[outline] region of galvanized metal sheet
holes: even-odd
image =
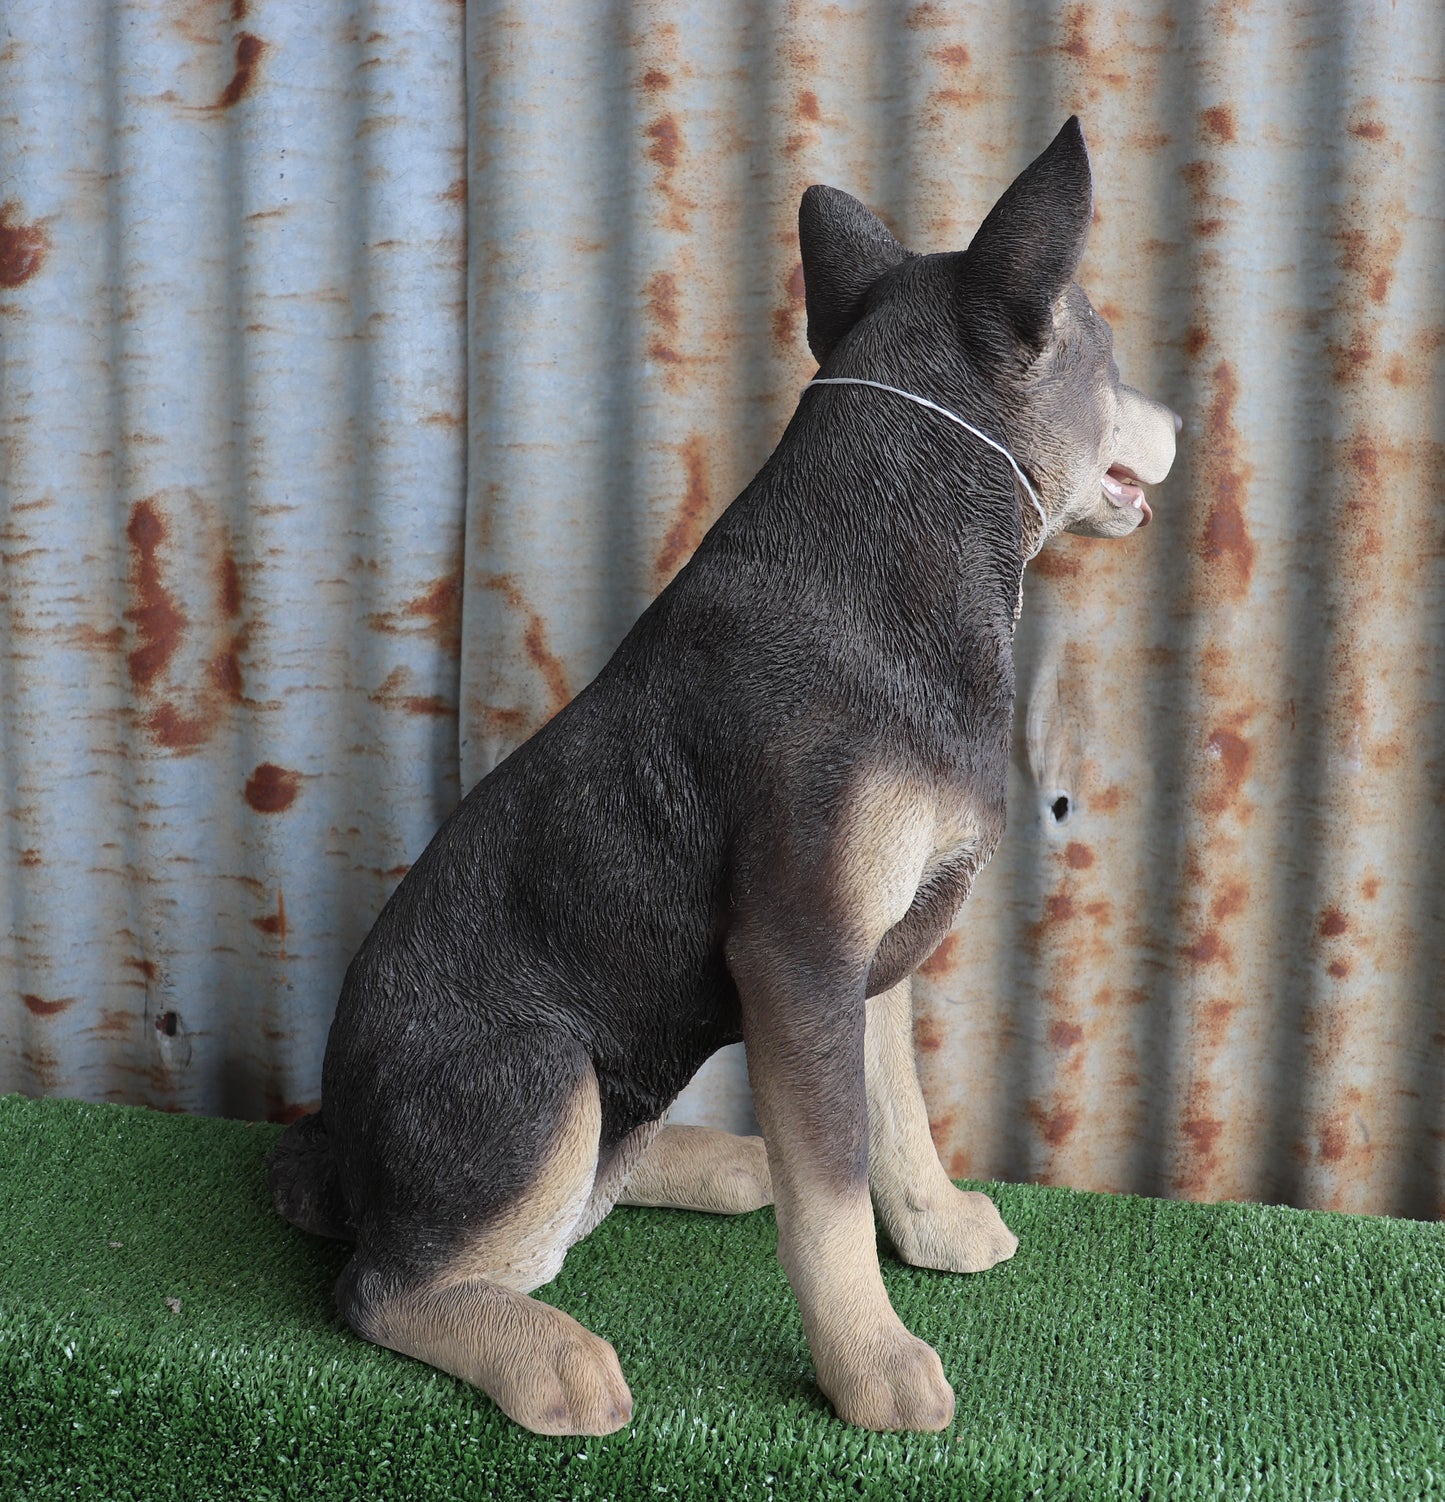
[[[395,880],[456,796],[456,718],[465,450],[465,154],[461,15],[400,5],[303,10],[284,4],[127,4],[60,7],[9,0],[0,21],[0,191],[5,214],[1,411],[4,507],[5,998],[0,1023],[0,1088],[144,1102],[166,1108],[285,1117],[314,1095],[326,1020],[345,961]]]
[[[955,929],[919,979],[917,1038],[936,1140],[953,1173],[1433,1216],[1445,1208],[1442,1167],[1441,652],[1442,229],[1443,35],[1429,5],[1330,7],[855,4],[346,6],[322,14],[253,2],[64,10],[6,0],[0,14],[0,409],[6,602],[3,707],[9,933],[0,1086],[278,1116],[310,1102],[340,971],[392,883],[455,797],[583,685],[770,449],[809,374],[794,216],[804,186],[828,181],[864,197],[916,249],[960,247],[1010,176],[1077,110],[1094,151],[1098,214],[1082,279],[1113,326],[1125,376],[1185,414],[1184,444],[1149,531],[1120,545],[1061,538],[1031,567],[1018,643],[1020,702],[1009,833]],[[683,1098],[681,1116],[743,1126],[751,1119],[741,1058],[720,1056]]]

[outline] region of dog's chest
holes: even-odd
[[[973,876],[994,851],[1000,833],[997,820],[987,817],[966,794],[908,779],[889,778],[876,780],[859,799],[852,824],[848,865],[869,928],[879,935],[922,905],[956,908],[966,895]]]

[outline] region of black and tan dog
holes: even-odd
[[[518,1422],[542,1433],[607,1433],[629,1422],[632,1400],[612,1347],[557,1309],[527,1297],[617,1202],[739,1212],[775,1201],[780,1259],[798,1297],[819,1383],[843,1419],[877,1429],[938,1429],[950,1423],[954,1397],[937,1355],[898,1321],[879,1276],[873,1206],[903,1260],[932,1268],[976,1272],[1011,1256],[1017,1244],[988,1198],[955,1189],[932,1148],[912,1053],[909,975],[939,942],[1002,834],[1014,691],[1011,634],[1025,560],[1058,529],[1122,537],[1150,516],[1138,486],[1163,479],[1174,457],[1174,414],[1119,383],[1108,330],[1073,281],[1092,216],[1091,172],[1074,119],[999,200],[964,253],[912,255],[855,199],[830,188],[809,188],[799,214],[810,345],[829,384],[807,391],[775,452],[576,700],[472,790],[403,880],[349,968],[324,1060],[322,1110],[289,1129],[270,1163],[277,1208],[301,1228],[356,1240],[336,1297],[357,1333],[480,1385]],[[742,1038],[765,1142],[661,1123],[670,1104],[710,1053]]]

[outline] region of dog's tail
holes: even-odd
[[[320,1113],[303,1116],[287,1128],[268,1158],[267,1181],[277,1212],[290,1223],[307,1232],[341,1240],[354,1240],[355,1234],[349,1218],[330,1141]]]

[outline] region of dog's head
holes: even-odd
[[[1111,332],[1075,281],[1092,217],[1092,177],[1087,149],[1077,118],[1070,118],[1052,143],[999,198],[965,252],[913,256],[859,201],[831,187],[808,188],[799,215],[810,346],[827,375],[860,376],[901,386],[953,408],[1007,446],[1032,481],[1047,517],[1049,535],[1064,530],[1111,538],[1125,535],[1152,517],[1141,486],[1161,482],[1172,465],[1179,422],[1173,411],[1121,382],[1113,357]]]

